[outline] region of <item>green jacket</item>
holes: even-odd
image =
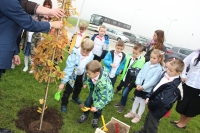
[[[113,87],[111,81],[109,77],[109,72],[107,68],[103,67],[102,68],[100,72],[99,78],[96,83],[95,86],[93,83],[91,79],[87,78],[84,84],[85,84],[89,85],[90,91],[93,91],[93,94],[92,95],[94,107],[96,107],[96,109],[100,110],[104,108],[112,99],[114,94]]]
[[[144,66],[145,62],[145,60],[144,56],[141,55],[139,59],[135,61],[135,62],[132,66],[132,68],[140,68],[140,69]],[[132,58],[132,54],[130,54],[126,56],[126,61],[122,75],[120,80],[124,80],[123,79],[128,70],[128,66],[131,58]]]

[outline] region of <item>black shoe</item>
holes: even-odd
[[[78,105],[82,104],[81,100],[79,99],[72,99],[74,98],[70,99],[75,103],[79,104]]]
[[[91,122],[93,128],[98,128],[98,119],[93,119]]]
[[[14,133],[14,131],[8,129],[0,128],[0,133]]]
[[[118,112],[119,113],[123,113],[124,111],[124,107],[126,107],[121,105],[118,109],[117,113]]]
[[[87,120],[88,116],[87,116],[84,114],[80,115],[82,116],[77,120],[78,123],[82,123]]]
[[[132,99],[134,102],[135,98],[135,97],[133,97]]]
[[[120,107],[121,106],[121,102],[119,102],[113,105],[116,107]]]
[[[180,127],[176,124],[174,124],[176,128],[182,129],[186,129],[186,126],[182,127]]]
[[[178,124],[178,123],[174,121],[170,121],[171,124]]]

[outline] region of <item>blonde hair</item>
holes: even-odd
[[[100,71],[102,67],[102,66],[99,61],[95,60],[94,60],[90,62],[86,65],[86,70],[89,71],[94,72],[92,73],[100,72]]]
[[[80,21],[79,28],[83,28],[87,29],[87,23],[83,21],[81,23]]]
[[[179,59],[175,59],[175,60],[170,61],[170,66],[171,64],[174,68],[175,67],[176,72],[182,72],[184,68],[184,62],[183,61]]]
[[[165,65],[164,60],[164,54],[166,54],[162,51],[157,49],[155,49],[150,53],[152,54],[156,54],[159,59],[160,59],[159,63],[163,66]]]
[[[99,30],[102,28],[106,29],[106,26],[105,25],[101,25],[99,28]]]
[[[88,52],[92,51],[92,50],[94,47],[94,42],[88,38],[86,38],[86,40],[85,38],[81,44],[81,48],[82,50],[86,50]]]

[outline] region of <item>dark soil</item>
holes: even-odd
[[[38,107],[34,107],[36,106],[32,107],[27,107],[23,109],[18,112],[18,118],[16,121],[15,119],[16,127],[22,130],[26,131],[26,133],[58,133],[58,131],[61,127],[63,123],[62,121],[62,117],[58,112],[57,110],[49,108],[46,109],[44,114],[42,127],[41,131],[38,131],[39,125],[40,116],[41,114],[37,112]]]

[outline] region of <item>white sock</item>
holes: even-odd
[[[140,102],[139,112],[138,110],[138,115],[141,117],[145,110],[145,100],[141,98],[140,97],[139,104]]]
[[[136,111],[139,105],[139,97],[136,96],[134,101],[133,104],[132,108],[132,112],[136,114]]]
[[[29,68],[28,67],[28,56],[24,56],[24,61],[25,67]]]

